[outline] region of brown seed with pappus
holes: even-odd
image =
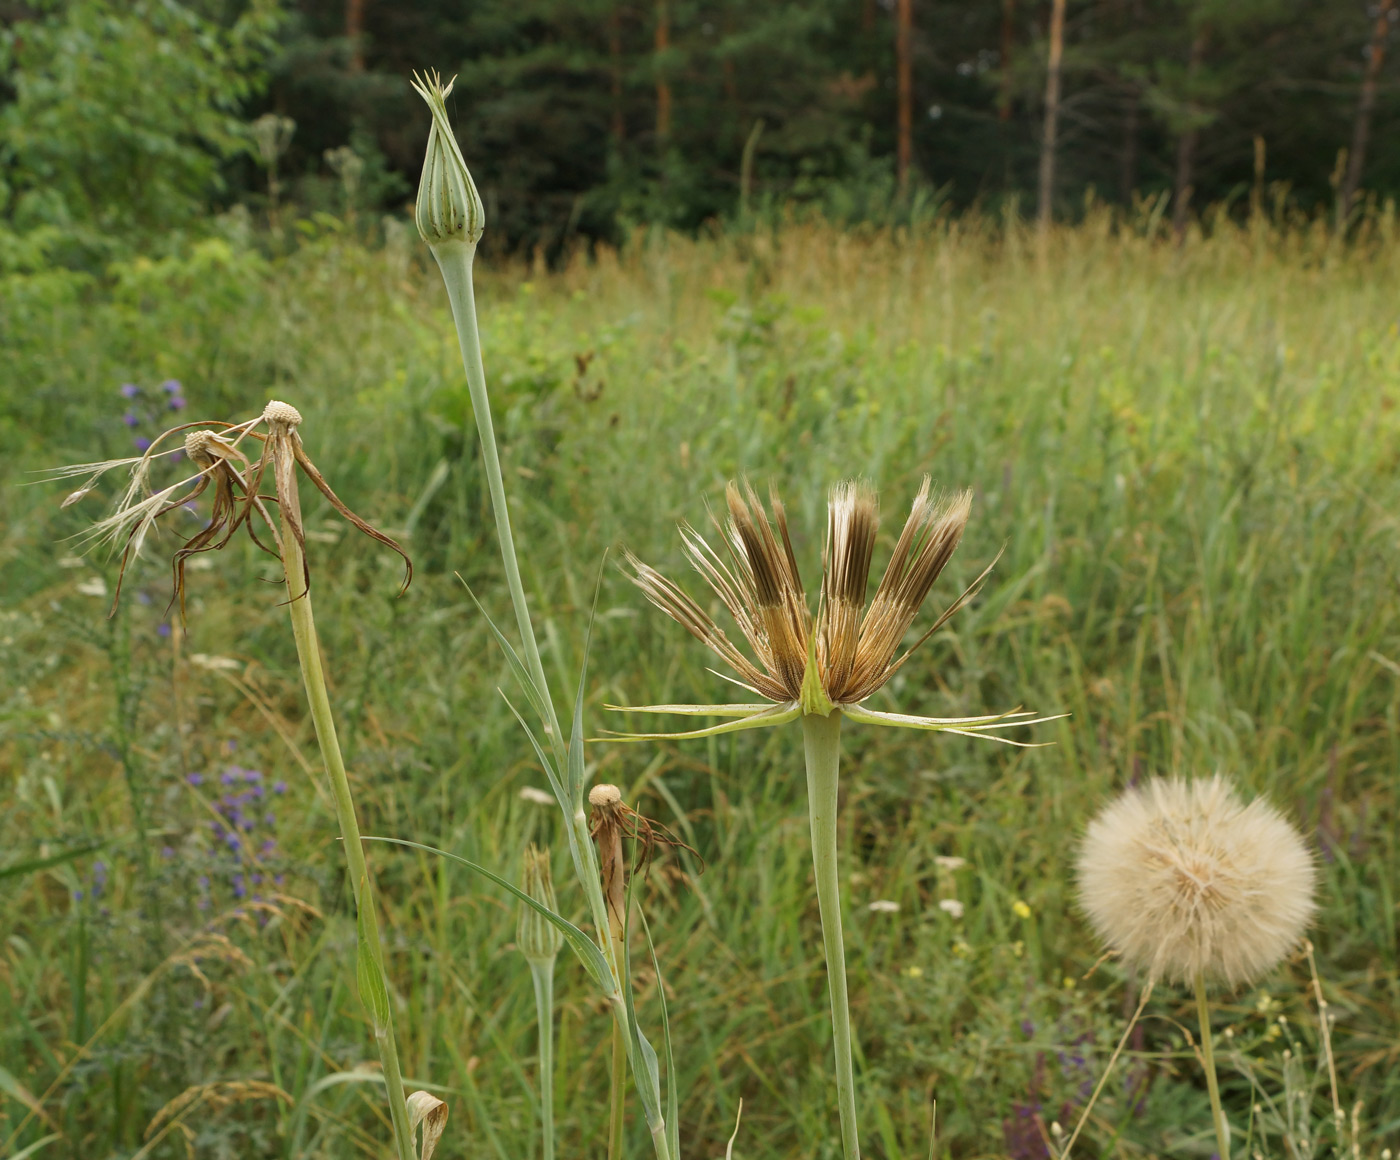
[[[1089,824],[1078,858],[1080,902],[1100,937],[1127,962],[1145,970],[1153,981],[1193,981],[1198,977],[1235,987],[1258,979],[1297,945],[1314,913],[1315,866],[1295,828],[1263,798],[1245,805],[1229,782],[1219,775],[1204,780],[1157,779],[1123,793]]]

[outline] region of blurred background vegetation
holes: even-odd
[[[36,245],[50,227],[99,255],[132,235],[152,244],[174,227],[195,228],[201,210],[241,204],[266,212],[287,198],[313,210],[399,211],[412,190],[421,161],[423,114],[406,81],[413,67],[458,74],[454,100],[460,137],[488,207],[493,248],[544,247],[553,256],[575,236],[616,241],[637,222],[687,227],[776,204],[811,204],[842,220],[881,219],[913,203],[996,208],[1013,199],[1077,218],[1089,197],[1128,206],[1138,197],[1171,196],[1175,214],[1227,200],[1240,209],[1254,192],[1348,215],[1370,189],[1385,198],[1400,189],[1400,154],[1383,146],[1400,125],[1393,45],[1400,9],[1395,0],[664,0],[416,0],[410,5],[377,0],[5,0],[0,6],[0,220]]]

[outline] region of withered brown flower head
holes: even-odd
[[[677,584],[627,552],[634,580],[650,601],[704,643],[739,675],[736,683],[765,700],[759,703],[608,706],[626,712],[732,718],[717,725],[670,734],[644,733],[614,735],[617,740],[696,738],[782,724],[800,716],[839,713],[853,721],[979,737],[1025,747],[991,731],[1051,721],[1020,710],[979,716],[936,718],[873,710],[861,704],[887,683],[916,649],[973,597],[991,570],[990,564],[908,649],[898,652],[932,587],[959,544],[971,510],[971,491],[935,498],[925,477],[871,602],[865,603],[879,525],[878,501],[873,488],[861,481],[840,483],[831,489],[820,598],[814,619],[798,570],[782,500],[770,492],[769,514],[750,486],[729,483],[726,493],[727,519],[711,518],[726,550],[724,556],[690,525],[680,527],[686,555],[730,613],[753,657],[736,645],[708,613]]]
[[[365,534],[399,554],[405,563],[404,591],[412,580],[412,563],[401,546],[355,514],[337,496],[305,450],[298,430],[303,418],[292,405],[274,400],[254,419],[235,424],[219,421],[178,425],[157,437],[142,456],[62,467],[52,478],[90,477],[63,502],[65,507],[85,497],[108,470],[128,466],[132,478],[113,515],[99,521],[82,536],[89,544],[104,543],[123,549],[113,608],[114,612],[126,569],[160,518],[189,504],[214,487],[209,523],[184,542],[171,557],[175,584],[171,602],[178,600],[183,618],[186,564],[196,554],[223,549],[242,526],[260,549],[281,559],[283,553],[282,534],[267,505],[277,504],[300,550],[305,569],[305,536],[297,488],[297,467],[340,515]],[[173,449],[168,444],[184,432],[184,451],[198,473],[154,492],[149,477],[156,460]],[[249,438],[263,444],[255,461],[240,446]],[[273,541],[271,546],[258,537],[256,515]],[[262,484],[270,468],[274,494],[262,494]]]
[[[869,608],[866,596],[879,524],[878,500],[873,489],[862,481],[839,483],[830,493],[820,599],[814,624],[791,545],[785,509],[775,492],[770,495],[771,519],[751,487],[730,483],[726,493],[728,519],[713,522],[729,548],[727,561],[691,526],[681,528],[687,556],[729,611],[756,659],[751,661],[704,610],[675,583],[629,554],[627,558],[646,597],[708,646],[738,673],[744,685],[773,703],[801,701],[811,650],[820,687],[832,706],[856,704],[868,698],[890,679],[912,652],[972,596],[982,576],[903,655],[895,656],[932,586],[958,546],[970,514],[971,491],[935,499],[925,477]]]

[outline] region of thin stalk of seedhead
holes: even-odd
[[[530,967],[533,979],[538,1025],[538,1052],[543,1144],[543,1160],[554,1160],[555,1146],[554,1113],[554,1001],[553,997],[554,977],[554,960],[530,961]]]
[[[542,693],[548,688],[521,578],[509,516],[484,371],[474,295],[473,272],[476,244],[453,240],[431,246],[447,288],[478,431],[506,577],[530,675]],[[552,745],[563,763],[563,741],[552,699],[544,698]]]
[[[841,917],[837,853],[837,822],[841,711],[833,708],[827,716],[811,712],[802,717],[803,724],[812,853],[830,994],[838,1099],[844,1160],[860,1160],[854,1081],[851,1031]]]
[[[1218,1149],[1219,1160],[1229,1160],[1229,1129],[1224,1114],[1220,1097],[1210,1020],[1210,1015],[1203,972],[1197,970],[1194,980],[1194,987],[1200,1030],[1202,1060],[1205,1071]]]
[[[1072,1134],[1059,1155],[1059,1160],[1068,1160],[1073,1147],[1088,1120],[1089,1116],[1142,1014],[1152,994],[1154,983],[1150,978],[1134,1013],[1123,1033],[1084,1109],[1081,1114]]]
[[[386,978],[377,922],[376,905],[349,783],[341,752],[321,663],[319,647],[301,547],[289,521],[290,507],[296,504],[295,494],[280,497],[282,550],[289,599],[288,606],[303,679],[319,745],[330,780],[357,911],[360,935],[381,976]],[[385,1005],[382,1024],[375,1018],[375,1037],[382,1065],[394,1132],[396,1154],[400,1160],[414,1160],[414,1148],[395,1037],[391,1006]]]
[[[473,269],[476,246],[468,241],[452,240],[431,245],[447,289],[477,425],[504,569],[524,652],[525,666],[538,692],[558,767],[567,769],[567,751],[545,674],[523,587],[513,539],[485,377],[474,296]],[[578,879],[586,894],[601,948],[612,972],[619,1000],[623,993],[623,966],[613,940],[603,935],[610,927],[603,895],[596,885],[600,871],[582,802],[571,802],[565,817],[571,833],[570,849]],[[629,1034],[625,1004],[619,1001],[612,1004],[624,1044]]]

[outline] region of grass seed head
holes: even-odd
[[[1080,903],[1101,938],[1131,964],[1145,969],[1153,980],[1192,981],[1198,975],[1236,987],[1262,976],[1298,943],[1314,912],[1315,867],[1298,833],[1277,810],[1261,798],[1244,805],[1229,782],[1218,775],[1204,780],[1157,779],[1123,793],[1090,823],[1078,859]]]

